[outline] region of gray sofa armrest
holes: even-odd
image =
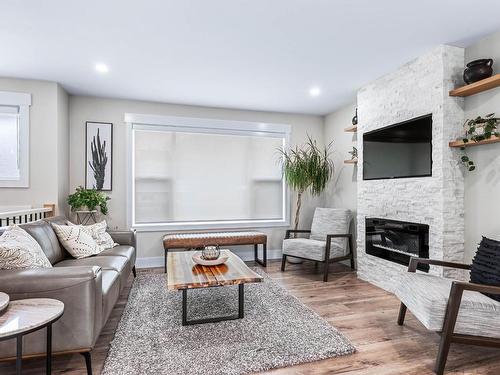
[[[121,245],[127,245],[136,248],[136,231],[133,230],[129,231],[107,231],[115,242]]]
[[[83,349],[92,349],[102,328],[103,298],[101,268],[96,266],[76,266],[74,267],[59,267],[17,270],[0,270],[0,290],[8,294],[12,300],[31,298],[52,298],[64,302],[64,314],[53,326],[53,352],[72,351]],[[40,334],[35,333],[25,336],[24,355],[35,355],[45,352],[45,335],[42,331]],[[10,340],[0,342],[0,358],[8,358],[15,355],[15,347]]]

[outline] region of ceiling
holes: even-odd
[[[242,0],[25,0],[8,1],[0,2],[0,76],[41,79],[60,82],[69,93],[219,107],[301,113],[323,115],[353,101],[358,88],[439,44],[466,46],[480,37],[499,29],[500,0],[483,0],[477,6],[470,0]],[[104,63],[110,68],[107,74],[98,73],[95,68],[96,63]],[[321,94],[313,98],[308,92],[313,87],[321,88]]]

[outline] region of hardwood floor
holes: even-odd
[[[274,375],[288,374],[299,375],[333,374],[386,375],[393,374],[418,375],[433,374],[433,367],[440,337],[435,333],[429,332],[408,312],[405,325],[401,327],[396,324],[399,302],[394,296],[366,282],[357,279],[356,274],[347,267],[339,264],[331,264],[330,282],[323,284],[321,274],[314,274],[314,266],[308,264],[296,265],[288,265],[285,273],[279,272],[279,261],[270,261],[265,271],[307,305],[332,324],[351,340],[358,350],[354,355],[314,362],[265,372]],[[500,350],[494,349],[452,344],[445,374],[500,374]],[[92,353],[94,374],[99,374],[103,366],[111,340],[126,302],[133,278],[129,278],[129,285],[122,294]],[[79,355],[54,356],[53,374],[86,374],[83,357]],[[32,359],[23,361],[23,374],[44,374],[44,359]],[[0,363],[0,374],[14,374],[14,363]],[[139,272],[162,272],[162,269],[139,270]]]

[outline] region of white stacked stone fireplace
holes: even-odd
[[[459,160],[459,152],[449,147],[448,143],[461,135],[464,118],[463,99],[448,96],[448,91],[460,84],[464,65],[464,49],[448,46],[439,46],[430,52],[405,65],[396,71],[382,77],[362,88],[357,97],[359,122],[357,140],[359,153],[358,170],[357,213],[357,244],[358,276],[363,279],[392,292],[399,274],[406,271],[408,267],[365,253],[365,218],[370,217],[384,218],[429,225],[429,258],[450,261],[464,261],[464,179]],[[373,180],[363,180],[363,133],[432,113],[432,177],[427,177]],[[452,271],[432,266],[429,273],[453,277]]]

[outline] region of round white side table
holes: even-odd
[[[0,341],[16,338],[17,343],[16,364],[16,374],[21,375],[22,347],[22,336],[46,327],[47,331],[46,356],[46,373],[50,375],[51,371],[52,343],[52,324],[60,318],[64,311],[64,304],[60,301],[54,299],[40,298],[29,299],[10,301],[7,308],[0,312]]]

